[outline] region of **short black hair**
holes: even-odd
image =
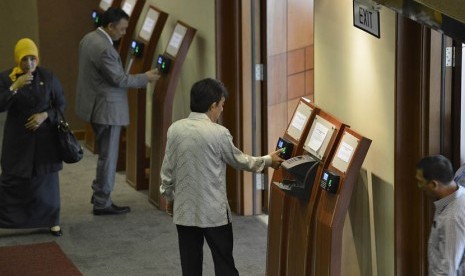
[[[103,27],[107,27],[110,23],[116,24],[122,19],[124,19],[129,20],[129,16],[125,11],[120,8],[115,7],[111,7],[108,9],[103,13],[101,22]]]
[[[452,165],[449,159],[441,155],[431,155],[433,156],[428,156],[421,159],[417,164],[416,169],[422,170],[424,179],[428,181],[436,180],[442,183],[446,184],[452,181],[454,177],[454,173]]]
[[[209,110],[210,106],[214,103],[219,103],[223,96],[226,99],[228,96],[228,92],[226,88],[223,83],[217,80],[211,78],[207,78],[199,81],[194,84],[191,89],[191,93],[190,108],[192,112],[205,113]]]

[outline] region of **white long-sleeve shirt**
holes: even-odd
[[[175,199],[173,209],[173,222],[178,225],[204,227],[214,227],[228,224],[231,220],[231,213],[227,198],[226,187],[226,163],[237,169],[259,172],[272,164],[271,156],[254,157],[244,154],[234,146],[230,132],[224,127],[211,121],[206,114],[192,112],[188,118],[180,120],[172,124],[168,130],[165,154],[161,170],[161,182],[160,191],[163,196],[169,200]]]
[[[465,274],[465,210],[465,189],[460,185],[458,190],[446,197],[434,202],[435,208],[434,220],[429,239],[428,246],[429,275],[434,276],[442,275],[457,276],[464,276]]]

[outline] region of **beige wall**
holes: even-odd
[[[353,12],[352,1],[328,0],[315,0],[315,103],[320,107],[349,125],[354,130],[373,141],[366,157],[358,184],[354,192],[344,231],[343,269],[344,275],[394,275],[394,219],[393,215],[394,147],[394,120],[395,58],[395,12],[384,8],[380,11],[381,38],[379,39],[353,26]]]
[[[184,63],[174,99],[173,110],[173,121],[187,117],[190,111],[190,89],[193,83],[203,78],[210,77],[214,78],[216,74],[215,41],[215,0],[198,0],[194,1],[186,0],[172,0],[168,1],[156,0],[147,0],[147,3],[143,10],[141,18],[145,17],[146,10],[149,4],[169,14],[167,21],[159,41],[155,55],[163,53],[165,49],[177,21],[179,20],[189,25],[197,30]],[[151,130],[150,123],[150,119],[152,107],[152,98],[153,86],[149,86],[147,96],[147,118],[146,143],[150,145],[150,136]]]

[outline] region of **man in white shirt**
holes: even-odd
[[[445,157],[440,155],[426,157],[420,160],[417,166],[416,177],[418,187],[422,189],[426,194],[434,199],[435,212],[434,219],[428,243],[428,253],[429,275],[440,275],[461,276],[465,275],[465,207],[465,188],[459,185],[453,180],[454,174],[451,162]]]
[[[461,166],[456,172],[454,176],[454,180],[457,184],[465,187],[465,163],[461,165]]]
[[[161,172],[161,182],[160,191],[162,195],[170,201],[174,200],[173,215],[173,221],[177,227],[180,253],[183,275],[202,275],[203,245],[205,239],[210,247],[213,257],[216,275],[239,275],[233,260],[233,238],[231,220],[231,211],[228,203],[226,191],[226,164],[238,169],[257,172],[269,167],[278,168],[283,159],[279,157],[280,150],[261,157],[255,157],[244,154],[234,146],[230,132],[224,127],[216,123],[223,110],[223,106],[228,94],[222,82],[209,78],[196,82],[191,89],[191,112],[188,118],[180,120],[172,124],[168,130],[166,150]]]

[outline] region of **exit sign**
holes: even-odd
[[[354,26],[363,30],[379,38],[380,38],[380,31],[379,12],[370,7],[358,2],[355,0],[353,2],[353,16]]]

